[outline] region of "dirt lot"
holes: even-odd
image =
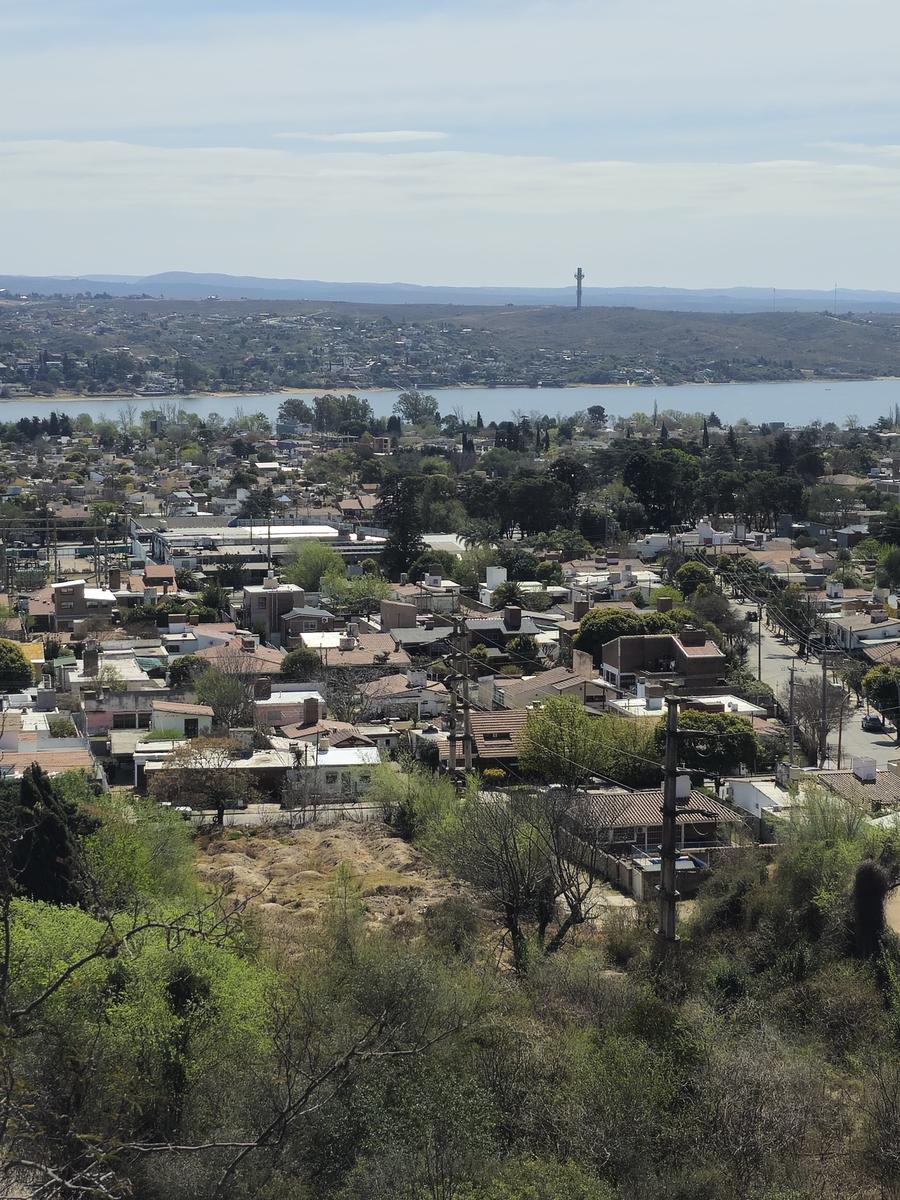
[[[225,887],[230,894],[241,899],[262,892],[251,904],[263,915],[283,917],[288,912],[299,922],[312,921],[328,899],[330,882],[338,865],[348,862],[361,887],[369,922],[375,926],[422,915],[429,905],[464,891],[463,885],[438,874],[410,844],[391,834],[382,826],[345,823],[327,828],[276,832],[262,829],[234,830],[200,842],[199,869],[202,880],[214,886]]]

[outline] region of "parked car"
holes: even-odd
[[[881,718],[873,714],[863,716],[861,724],[863,731],[870,732],[882,732],[884,729],[884,724]]]

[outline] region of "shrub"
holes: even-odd
[[[624,908],[619,908],[608,916],[603,924],[604,954],[610,965],[624,970],[640,954],[643,944],[643,933],[632,912]]]

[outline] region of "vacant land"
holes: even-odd
[[[334,827],[277,832],[264,830],[232,831],[200,841],[199,871],[203,881],[225,890],[237,900],[252,898],[252,907],[265,916],[281,918],[287,913],[300,922],[312,921],[328,902],[333,873],[342,862],[350,866],[361,890],[369,924],[378,925],[421,916],[430,905],[464,891],[463,885],[437,873],[414,847],[379,825],[357,825],[348,822]]]

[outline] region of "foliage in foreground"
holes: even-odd
[[[649,920],[621,911],[598,931],[579,926],[558,953],[529,956],[528,971],[513,977],[500,941],[506,931],[483,852],[469,888],[431,908],[424,919],[373,930],[351,865],[337,868],[322,919],[295,927],[283,911],[271,926],[201,891],[193,874],[189,828],[176,817],[121,793],[98,798],[78,779],[63,780],[52,800],[39,777],[28,795],[5,793],[2,909],[12,934],[2,989],[4,1186],[47,1196],[139,1196],[154,1200],[246,1198],[320,1200],[735,1200],[851,1200],[900,1194],[900,1069],[900,951],[884,923],[884,891],[897,876],[900,842],[815,792],[785,829],[774,865],[743,851],[708,883],[674,958],[656,957]],[[472,852],[482,826],[464,821],[477,800],[427,778],[384,770],[376,782],[386,813],[433,854]],[[36,898],[13,854],[12,828],[24,828],[35,788],[60,820],[72,890],[66,903]],[[518,814],[536,827],[542,813],[524,809]]]

